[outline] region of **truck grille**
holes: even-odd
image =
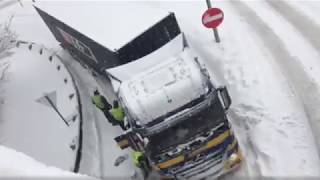
[[[193,161],[189,161],[189,164],[186,164],[182,167],[171,173],[176,174],[177,177],[189,178],[196,175],[200,173],[203,173],[209,170],[211,170],[212,173],[211,174],[219,173],[222,168],[223,160],[223,151],[222,149],[216,152],[216,153],[201,157]]]
[[[190,177],[196,178],[204,176],[216,176],[223,172],[224,161],[228,154],[227,147],[234,141],[234,137],[230,135],[228,131],[223,132],[225,133],[220,133],[220,135],[216,135],[214,139],[213,137],[204,147],[207,149],[201,150],[201,149],[190,151],[183,156],[184,160],[178,163],[174,163],[168,167],[162,169],[162,172],[167,175],[173,175],[179,179],[186,178],[192,178]],[[228,135],[228,137],[225,136]]]

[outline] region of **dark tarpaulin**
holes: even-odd
[[[110,68],[130,62],[138,59],[158,49],[173,39],[181,33],[179,26],[175,17],[174,13],[171,13],[142,33],[136,37],[131,41],[119,49],[115,52],[110,50],[78,31],[45,12],[37,7],[35,8],[46,24],[55,37],[60,43],[63,48],[69,51],[70,54],[85,67],[91,69],[105,76],[105,69]]]
[[[118,57],[124,62],[130,62],[138,59],[156,50],[164,45],[173,39],[178,35],[181,33],[179,26],[175,17],[174,13],[170,13],[169,15],[144,32],[122,47],[118,50],[117,51]]]
[[[36,7],[35,8],[46,24],[55,37],[60,43],[62,47],[68,50],[72,56],[82,64],[82,65],[87,66],[95,70],[96,72],[103,73],[105,69],[110,67],[114,67],[120,64],[119,58],[117,56],[114,52],[103,46],[74,29],[45,12],[40,9]]]

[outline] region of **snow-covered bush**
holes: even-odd
[[[10,27],[13,17],[12,15],[7,21],[1,24],[0,25],[0,104],[2,104],[1,91],[1,85],[6,79],[6,73],[9,67],[9,62],[5,60],[5,58],[4,57],[9,55],[9,54],[8,50],[14,46],[17,36],[15,32],[12,31]]]
[[[0,54],[4,53],[7,50],[13,47],[14,43],[12,43],[16,40],[17,36],[15,32],[10,29],[12,28],[10,28],[13,17],[12,15],[8,20],[9,21],[3,22],[5,23],[0,24]],[[0,57],[1,59],[1,55]]]
[[[20,177],[28,179],[51,179],[54,177],[59,177],[62,179],[68,179],[72,178],[86,180],[95,179],[90,177],[83,175],[73,173],[56,168],[57,167],[48,166],[42,163],[23,153],[17,151],[13,149],[0,145],[0,179],[4,178],[4,179],[12,177]],[[39,178],[32,178],[37,177]]]

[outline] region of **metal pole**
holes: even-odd
[[[213,28],[213,29],[215,40],[218,44],[220,41],[219,33],[218,32],[217,28]],[[210,0],[206,0],[207,5],[208,9],[211,8],[212,8],[211,1]]]
[[[68,122],[67,122],[58,110],[57,108],[49,97],[47,96],[48,95],[44,96],[49,103],[58,114],[65,123],[68,127],[69,126]]]
[[[18,2],[19,2],[21,7],[23,7],[23,2],[22,4],[21,0],[18,0]]]

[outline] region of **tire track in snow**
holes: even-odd
[[[84,99],[86,99],[84,110],[85,109],[89,115],[87,116],[89,121],[93,121],[95,132],[98,140],[94,142],[97,146],[98,155],[99,169],[98,169],[100,174],[98,178],[103,179],[111,179],[115,178],[124,179],[129,179],[134,173],[133,165],[128,161],[120,167],[116,167],[113,163],[116,158],[125,154],[129,154],[128,150],[122,151],[117,145],[113,138],[119,135],[123,132],[120,127],[114,127],[107,121],[105,115],[92,104],[91,99],[92,94],[94,89],[98,88],[101,93],[106,97],[108,102],[112,103],[112,101],[115,97],[112,90],[110,82],[100,75],[92,76],[92,70],[89,68],[81,66],[77,61],[71,59],[74,70],[79,76],[78,77],[82,84],[83,88]],[[90,152],[89,148],[83,152]]]
[[[74,77],[77,84],[80,89],[80,97],[83,101],[82,105],[83,111],[83,149],[101,144],[101,136],[99,133],[96,121],[98,118],[95,111],[96,111],[91,104],[90,94],[90,90],[88,87],[88,83],[84,81],[80,74],[78,73],[76,67],[75,69],[74,64],[76,62],[70,62],[62,58],[62,59],[64,63],[70,70],[70,71]],[[98,152],[94,152],[98,154],[98,166],[99,168],[98,173],[100,174],[95,174],[95,176],[104,177],[103,165],[103,161],[100,159],[103,159],[103,155],[101,147],[95,147]],[[88,134],[92,134],[88,131],[88,123],[91,121],[93,128],[96,130],[94,134],[96,142],[91,142],[92,139],[89,139]],[[90,175],[93,175],[88,173],[91,173],[89,172],[85,172],[88,171],[82,168],[84,167],[80,165],[80,173],[86,173]],[[89,150],[83,150],[83,155],[81,156],[85,156],[84,152],[89,152],[93,150],[91,149]],[[81,164],[86,164],[89,162],[84,162],[82,159]]]
[[[303,106],[314,134],[317,140],[318,151],[319,153],[320,141],[320,131],[316,131],[320,129],[320,114],[316,107],[320,107],[320,99],[316,97],[320,97],[320,92],[318,87],[312,80],[304,69],[303,66],[299,60],[291,56],[282,41],[270,27],[252,10],[247,5],[242,2],[238,1],[231,1],[231,3],[239,13],[246,19],[248,24],[252,26],[253,29],[263,42],[268,50],[269,50],[276,60],[277,64],[285,75],[288,81],[297,94]]]
[[[17,1],[11,0],[13,1],[6,1],[4,2],[0,1],[0,9],[3,9],[14,4],[18,3],[18,1]]]
[[[77,83],[75,80],[75,79],[68,66],[65,65],[65,61],[58,55],[54,55],[60,60],[67,71],[70,74],[71,80],[73,84],[75,90],[78,103],[79,119],[80,119],[79,126],[79,133],[78,137],[79,137],[78,147],[76,159],[75,166],[73,171],[76,173],[79,173],[80,165],[82,157],[82,153],[83,135],[83,120],[82,105],[79,88]]]
[[[228,173],[218,178],[220,180],[229,180],[239,178],[249,178],[250,176],[259,177],[259,170],[255,169],[258,165],[252,166],[248,164],[255,161],[253,150],[248,144],[247,139],[247,133],[244,129],[244,123],[238,123],[247,121],[242,117],[239,116],[231,111],[228,114],[228,116],[230,121],[233,126],[233,130],[236,132],[240,148],[246,157],[243,161],[240,167],[236,170]],[[229,79],[225,78],[225,74],[223,71],[225,65],[224,62],[220,61],[221,58],[216,56],[211,50],[212,46],[208,46],[197,39],[191,36],[187,36],[188,40],[190,43],[190,47],[194,52],[198,56],[201,58],[208,68],[211,77],[215,77],[211,79],[215,85],[226,84]],[[198,37],[201,37],[202,34],[198,34]],[[249,171],[249,169],[254,169],[254,171]],[[205,37],[201,38],[205,39]]]
[[[297,30],[310,42],[315,49],[319,50],[320,48],[320,37],[319,39],[320,33],[320,27],[311,19],[292,7],[284,1],[267,0],[267,3],[275,10],[280,14],[288,21],[293,25],[294,25]]]

